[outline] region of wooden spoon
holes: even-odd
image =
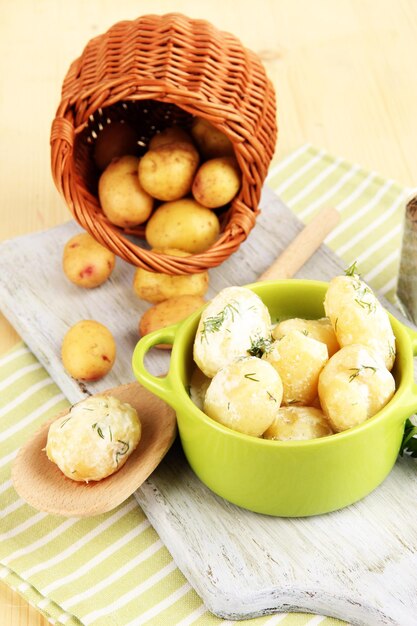
[[[159,464],[171,446],[176,436],[176,419],[174,411],[164,402],[135,382],[108,390],[102,393],[113,396],[132,405],[137,411],[142,424],[142,436],[139,444],[126,463],[119,471],[98,482],[92,481],[88,483],[73,481],[65,476],[54,463],[48,459],[44,451],[50,424],[56,419],[66,414],[66,410],[44,424],[40,429],[19,451],[12,468],[12,480],[17,493],[34,508],[54,514],[66,516],[88,517],[104,513],[116,507],[129,497],[148,477]],[[297,236],[266,272],[260,276],[258,280],[273,280],[292,277],[319,247],[327,234],[335,227],[339,220],[339,214],[333,209],[325,209],[314,218]]]

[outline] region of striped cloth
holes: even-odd
[[[59,389],[25,345],[20,344],[0,360],[0,577],[20,593],[54,624],[109,626],[136,626],[144,624],[155,626],[207,626],[235,624],[218,618],[208,612],[195,592],[179,570],[133,497],[110,513],[89,519],[63,518],[35,511],[17,497],[10,480],[11,463],[19,447],[41,424],[69,405]],[[308,221],[322,206],[332,204],[341,210],[342,222],[328,238],[328,243],[348,263],[357,260],[360,272],[376,288],[389,297],[394,297],[401,239],[401,226],[405,199],[408,193],[397,185],[308,146],[304,146],[270,169],[269,183],[302,220]],[[288,626],[330,626],[343,623],[330,618],[300,614],[277,614],[241,622],[248,626],[284,624]]]

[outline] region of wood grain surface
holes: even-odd
[[[180,11],[192,16],[209,19],[220,28],[231,31],[261,56],[277,91],[279,134],[276,158],[282,158],[302,143],[309,142],[408,186],[417,186],[417,161],[415,157],[415,138],[417,134],[417,75],[415,71],[417,52],[417,3],[413,0],[318,0],[260,0],[256,1],[210,0],[198,4],[189,0],[142,0],[140,7],[135,0],[98,0],[63,2],[48,0],[17,0],[4,3],[0,28],[0,121],[3,162],[0,171],[0,240],[51,227],[68,219],[69,214],[52,182],[49,161],[49,130],[59,99],[63,78],[72,60],[79,55],[87,41],[121,19],[136,18],[138,13]],[[0,623],[6,626],[46,626],[47,622],[17,595],[0,584]],[[0,354],[15,344],[19,336],[2,317],[0,323]]]

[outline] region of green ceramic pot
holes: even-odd
[[[382,482],[393,467],[401,445],[405,421],[417,408],[417,388],[413,375],[413,356],[417,354],[417,333],[390,316],[397,343],[397,356],[393,372],[396,382],[396,392],[390,402],[377,414],[366,422],[347,431],[323,438],[306,441],[271,441],[240,434],[212,420],[196,407],[188,395],[189,381],[194,366],[192,355],[193,344],[201,309],[179,324],[147,335],[138,342],[133,355],[133,371],[139,382],[174,408],[176,412],[181,443],[190,466],[203,483],[218,495],[235,504],[255,512],[277,516],[297,517],[320,514],[339,509],[359,500],[368,494]],[[273,320],[297,317],[314,319],[324,316],[323,301],[328,285],[323,282],[291,279],[247,285],[262,299],[269,309]],[[162,379],[149,374],[144,365],[144,358],[150,347],[160,343],[173,343],[169,373]]]

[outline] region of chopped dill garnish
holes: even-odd
[[[369,369],[373,371],[374,374],[377,370],[377,368],[372,366],[361,365],[359,368],[349,368],[349,370],[353,372],[350,376],[349,378],[349,382],[352,382],[359,374],[365,370]]]
[[[259,382],[259,379],[255,378],[254,379],[255,373],[255,372],[251,373],[248,373],[244,375],[244,377],[255,382]]]
[[[308,336],[309,333],[307,329],[304,329],[302,332],[303,335]]]
[[[72,416],[69,416],[61,423],[60,428],[61,428],[70,420]]]
[[[201,342],[204,338],[207,342],[207,334],[219,331],[222,326],[227,319],[230,319],[233,323],[235,314],[239,314],[239,310],[236,304],[228,303],[217,315],[209,317],[203,322],[203,327],[201,333]]]
[[[345,271],[345,275],[353,277],[353,276],[358,275],[357,268],[357,261],[354,261]]]
[[[267,389],[267,394],[270,400],[274,401],[276,404],[277,400]]]
[[[260,358],[264,355],[263,354],[270,351],[272,343],[272,339],[258,336],[250,339],[251,343],[251,347],[247,351],[249,355]]]
[[[376,308],[375,302],[368,302],[365,300],[360,300],[359,298],[355,298],[355,302],[362,308],[367,310],[368,314],[375,312]]]
[[[99,436],[103,439],[105,439],[103,432],[101,428],[98,424],[97,422],[93,424],[92,425],[93,430],[96,430]]]
[[[116,460],[116,464],[120,463],[119,462],[119,458],[127,453],[130,447],[128,443],[124,441],[120,440],[116,440],[118,441],[118,443],[122,444],[122,448],[118,451],[117,451],[115,456]]]

